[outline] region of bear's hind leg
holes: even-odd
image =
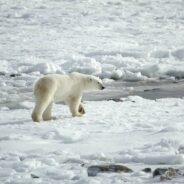
[[[36,104],[32,114],[32,117],[33,121],[38,122],[40,122],[42,120],[42,116],[44,112],[48,106],[51,102],[51,100],[47,98],[43,98],[41,99],[36,101]]]
[[[43,119],[44,121],[48,121],[52,119],[52,110],[51,112],[52,108],[53,102],[51,102],[43,113]]]

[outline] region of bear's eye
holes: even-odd
[[[92,79],[90,77],[90,82],[92,82]]]

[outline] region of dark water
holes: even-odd
[[[180,98],[184,97],[184,80],[176,81],[154,80],[156,81],[146,81],[132,82],[118,81],[110,83],[106,85],[106,89],[102,91],[87,94],[84,96],[84,100],[90,100],[88,101],[95,100],[93,101],[104,100],[114,100],[119,102],[120,98],[134,95],[140,96],[147,99],[151,99],[154,100],[160,98]]]

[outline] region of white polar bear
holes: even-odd
[[[83,92],[88,91],[100,90],[104,89],[101,79],[91,75],[87,75],[75,72],[72,73],[68,75],[55,74],[51,74],[47,75],[40,79],[36,82],[34,90],[34,94],[36,99],[36,104],[32,114],[32,119],[36,122],[40,122],[42,119],[46,121],[46,120],[50,120],[52,119],[51,112],[53,102],[60,102],[62,101],[69,106],[72,116],[82,116],[85,112],[85,111],[81,103]]]

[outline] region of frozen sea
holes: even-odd
[[[27,1],[21,0],[17,1],[11,0],[1,0],[0,3],[0,39],[1,43],[0,52],[1,52],[0,59],[1,63],[0,72],[5,73],[26,73],[32,75],[35,73],[59,73],[75,71],[97,75],[104,78],[122,79],[131,81],[140,80],[144,80],[151,77],[164,78],[174,77],[179,78],[184,78],[184,66],[183,62],[184,58],[184,4],[183,0],[152,0],[148,1],[144,0],[56,0],[49,1],[45,0],[36,1],[38,0]]]
[[[159,177],[153,178],[152,174],[141,172],[146,167],[154,168],[161,167],[170,167],[179,168],[184,173],[184,97],[184,0],[46,0],[33,0],[29,1],[21,0],[0,0],[0,7],[0,183],[7,184],[31,184],[35,183],[48,184],[87,184],[112,184],[127,183],[134,184],[160,183]],[[84,98],[84,105],[87,113],[81,118],[72,118],[69,112],[68,107],[62,104],[55,104],[53,112],[57,119],[47,122],[33,123],[30,116],[34,105],[33,90],[34,82],[43,75],[50,73],[58,73],[63,74],[76,71],[101,77],[107,88],[101,93],[94,93],[86,94]],[[135,171],[131,173],[116,173],[100,174],[95,177],[87,177],[87,167],[96,164],[125,164]],[[184,184],[184,177],[180,176],[164,182],[169,183]]]

